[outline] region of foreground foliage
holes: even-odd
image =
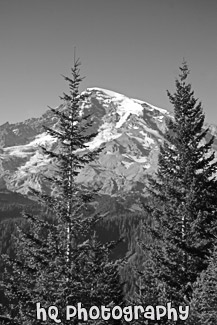
[[[168,92],[169,98],[174,107],[174,119],[168,119],[166,125],[165,140],[160,149],[157,172],[155,176],[149,179],[149,187],[148,185],[150,203],[145,206],[145,210],[151,215],[152,225],[144,224],[145,231],[152,239],[152,245],[144,244],[144,251],[149,254],[149,260],[144,264],[143,285],[143,291],[141,295],[144,303],[154,302],[160,303],[172,301],[175,306],[189,304],[192,296],[193,285],[202,271],[207,269],[209,258],[213,251],[216,240],[217,228],[217,182],[214,176],[217,170],[217,164],[214,160],[214,152],[211,150],[214,138],[207,139],[208,129],[204,129],[204,116],[201,104],[195,97],[190,84],[186,83],[189,71],[185,61],[180,68],[180,77],[176,81],[176,92],[172,95]]]
[[[215,248],[213,255],[209,259],[209,264],[207,269],[201,273],[199,277],[194,286],[193,296],[191,302],[191,311],[190,318],[188,322],[189,325],[195,325],[193,324],[202,325],[213,325],[217,324],[217,312],[216,314],[217,308],[217,249]]]

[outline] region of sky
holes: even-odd
[[[76,55],[81,61],[81,73],[85,78],[81,85],[80,92],[89,87],[100,87],[119,92],[127,96],[143,100],[163,108],[172,109],[166,91],[175,92],[175,80],[179,72],[179,67],[185,57],[190,70],[189,81],[192,85],[195,95],[202,103],[207,122],[217,124],[217,0],[211,0],[36,0],[0,0],[0,124],[7,122],[13,123],[33,117],[38,117],[47,110],[47,106],[56,107],[62,103],[59,96],[68,91],[68,86],[61,75],[70,76],[70,70],[73,64],[74,50],[76,46]]]

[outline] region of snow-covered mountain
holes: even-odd
[[[153,172],[156,169],[159,146],[163,139],[163,133],[165,125],[165,118],[172,115],[170,112],[164,109],[156,107],[146,102],[140,100],[129,98],[121,94],[111,91],[99,88],[88,88],[84,93],[89,95],[87,99],[82,105],[81,110],[87,113],[91,114],[93,122],[92,131],[98,131],[98,135],[88,144],[91,150],[100,146],[105,147],[97,160],[84,168],[79,175],[77,181],[82,183],[88,186],[99,187],[101,192],[110,196],[117,196],[132,195],[138,192],[143,193],[146,175]],[[43,125],[52,126],[57,122],[51,111],[47,111],[42,117],[38,118],[29,119],[23,122],[12,124],[6,123],[0,126],[0,189],[6,189],[24,194],[28,194],[28,185],[40,189],[47,186],[43,183],[41,175],[51,174],[52,170],[48,158],[44,157],[38,147],[41,143],[51,148],[55,148],[55,140],[44,132]],[[216,126],[211,126],[211,133],[216,135],[217,131]]]

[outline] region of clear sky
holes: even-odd
[[[144,100],[154,105],[165,108],[171,108],[166,92],[168,88],[172,93],[178,70],[184,56],[187,61],[191,72],[189,80],[192,84],[196,96],[202,101],[207,121],[217,123],[217,0],[212,0],[0,0],[0,123],[21,121],[27,118],[40,116],[47,109],[47,105],[54,107],[58,106],[61,102],[59,98],[63,91],[67,92],[68,88],[61,74],[70,76],[70,69],[73,63],[73,52],[76,45],[76,52],[82,61],[81,71],[86,77],[81,86],[81,90],[90,87],[102,87],[122,93],[128,96]]]

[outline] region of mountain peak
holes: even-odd
[[[115,91],[97,87],[90,87],[92,88],[87,88],[85,92],[92,95],[95,93],[98,97],[102,96],[107,97],[113,100],[114,101],[120,102],[124,102],[123,106],[128,103],[129,105],[126,105],[126,109],[130,107],[130,103],[133,107],[133,104],[135,105],[134,107],[136,107],[135,103],[136,104],[143,106],[145,105],[147,108],[160,111],[163,114],[169,114],[171,113],[167,110],[153,105],[145,101],[139,99],[131,98],[125,95]],[[140,106],[137,106],[137,111],[139,107]]]
[[[77,181],[87,186],[96,186],[101,188],[101,193],[112,196],[123,196],[123,193],[143,192],[146,175],[152,173],[156,170],[159,147],[163,140],[163,134],[165,127],[165,117],[172,116],[167,110],[159,108],[144,101],[131,98],[117,92],[97,87],[88,88],[83,92],[89,95],[81,105],[81,110],[86,114],[90,114],[92,121],[92,126],[90,132],[98,132],[97,136],[87,144],[90,151],[103,145],[103,150],[98,159],[93,163],[85,167],[78,176]],[[0,173],[1,186],[13,191],[27,194],[29,186],[47,190],[42,175],[49,175],[52,173],[50,161],[42,155],[38,147],[41,144],[48,146],[51,150],[57,146],[55,140],[44,133],[43,125],[53,127],[56,125],[56,121],[51,112],[47,111],[42,117],[31,119],[18,123],[0,126],[0,141],[3,147],[0,153],[1,162],[0,167],[1,175]],[[63,110],[63,104],[58,108]],[[215,127],[211,132],[216,132]]]

